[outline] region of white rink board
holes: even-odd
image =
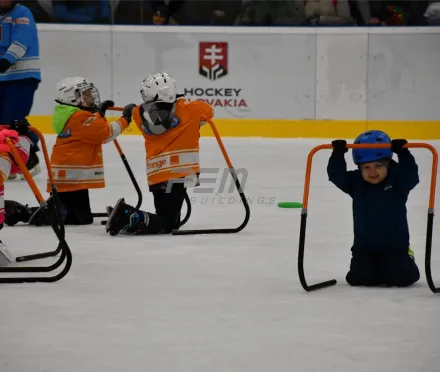
[[[42,80],[36,93],[31,115],[47,115],[52,114],[56,92],[56,83],[66,77],[79,76],[83,76],[87,77],[93,81],[99,89],[102,100],[107,99],[112,96],[112,83],[113,79],[112,68],[112,57],[111,53],[112,45],[112,40],[111,33],[101,32],[79,32],[76,30],[61,30],[55,31],[42,29],[44,30],[39,30]]]
[[[180,90],[190,99],[214,99],[232,98],[232,107],[216,107],[216,117],[230,117],[263,118],[269,113],[271,118],[281,119],[295,116],[306,119],[314,118],[312,95],[314,89],[312,80],[307,78],[314,73],[314,56],[315,48],[313,35],[297,35],[296,39],[285,35],[235,35],[227,34],[220,37],[216,34],[202,33],[134,33],[114,33],[114,69],[113,74],[117,100],[139,102],[139,93],[137,87],[149,71],[166,71],[176,78]],[[229,70],[226,76],[214,82],[198,74],[199,62],[199,42],[211,42],[228,42],[228,60]],[[214,96],[197,92],[205,91],[210,88],[216,89],[221,93]],[[235,100],[245,100],[246,107],[234,107]],[[295,87],[291,94],[285,94],[287,87]],[[303,72],[300,74],[292,74],[292,69]],[[304,53],[292,53],[291,50],[300,50]],[[226,97],[226,90],[230,90],[232,94]]]
[[[141,80],[149,73],[166,71],[176,77],[180,89],[193,99],[206,99],[215,106],[217,118],[281,119],[400,120],[438,120],[440,112],[436,100],[440,93],[440,74],[436,73],[440,62],[440,28],[325,28],[321,29],[305,28],[188,27],[39,25],[43,81],[36,97],[32,115],[50,115],[52,111],[55,82],[65,76],[84,75],[96,82],[100,89],[102,99],[113,99],[119,106],[131,102],[139,103],[141,99],[139,92]],[[211,80],[199,74],[199,42],[217,42],[228,43],[227,74],[216,80]]]
[[[322,34],[317,38],[316,77],[316,119],[365,120],[367,107],[367,69],[368,59],[366,51],[368,48],[368,35],[346,35]],[[343,55],[344,61],[340,60]]]
[[[368,116],[369,120],[417,120],[438,121],[440,116],[439,99],[438,100],[440,77],[439,69],[440,61],[440,34],[413,34],[388,34],[386,35],[370,35],[369,79]]]

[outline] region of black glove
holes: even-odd
[[[13,130],[17,131],[19,135],[28,136],[30,123],[25,119],[21,120],[14,120],[10,125],[10,129]]]
[[[110,100],[107,100],[103,102],[98,106],[98,112],[102,115],[100,116],[105,117],[107,109],[110,107],[114,107],[114,102]]]
[[[334,149],[333,151],[336,153],[341,154],[346,154],[344,153],[348,152],[348,148],[346,147],[347,143],[345,140],[337,139],[339,140],[335,140],[331,143]]]
[[[12,65],[10,61],[4,58],[3,58],[1,59],[0,60],[0,74],[2,74],[6,72],[10,67]]]
[[[409,142],[405,139],[395,139],[391,141],[391,148],[393,152],[397,154],[401,153],[406,150],[408,149],[402,147],[408,143]]]
[[[136,107],[136,104],[129,104],[124,107],[122,117],[127,120],[128,123],[130,123],[132,119],[132,115],[133,111]]]

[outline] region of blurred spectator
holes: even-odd
[[[183,1],[168,1],[168,5],[163,1],[127,0],[119,0],[115,6],[114,23],[120,25],[124,24],[129,25],[140,25],[163,24],[174,24],[176,23],[171,16],[183,3]]]
[[[53,0],[53,11],[54,21],[60,23],[98,24],[111,24],[111,8],[109,0],[82,0],[77,1],[71,0]]]
[[[173,24],[203,26],[218,25],[227,26],[232,25],[255,26],[341,26],[360,25],[405,26],[440,25],[440,1],[404,0],[370,0],[225,0],[221,1],[199,0],[192,1],[184,0],[85,0],[81,1],[67,0],[22,0],[21,3],[29,8],[38,24],[51,22],[89,24],[161,25]]]
[[[122,0],[117,3],[115,8],[114,19],[114,23],[120,25],[141,25],[150,24],[153,16],[153,10],[147,1],[133,0]]]
[[[371,17],[369,24],[373,25],[396,26],[403,26],[424,25],[425,21],[423,17],[423,13],[425,10],[427,5],[427,1],[416,1],[400,0],[395,1],[390,0],[386,1],[370,1]]]
[[[166,5],[160,5],[153,15],[152,20],[153,20],[153,24],[158,25],[164,25],[169,23],[169,12],[168,7],[164,6]]]
[[[348,3],[349,1],[350,12],[353,19],[355,25],[363,26],[367,24],[371,18],[370,6],[368,0],[349,0]]]
[[[25,1],[21,0],[20,3],[30,9],[33,15],[35,22],[40,23],[48,23],[53,22],[52,7],[51,1],[41,1],[29,0]]]
[[[299,1],[278,1],[244,0],[236,21],[235,24],[245,26],[257,26],[288,25],[292,26],[304,24],[305,18],[303,0]]]
[[[166,5],[169,9],[169,14],[178,25],[192,25],[196,26],[211,25],[223,25],[225,26],[232,25],[236,19],[241,6],[241,1],[230,1],[226,0],[220,1],[179,1],[169,0],[167,5],[165,1],[152,1],[152,7],[156,10],[159,5]]]
[[[327,26],[342,26],[353,25],[354,21],[351,15],[349,4],[347,0],[304,0],[305,6],[305,16],[308,24],[312,25]]]
[[[430,1],[428,6],[424,14],[424,16],[428,25],[436,26],[440,26],[440,1]]]

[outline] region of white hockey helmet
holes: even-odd
[[[58,82],[57,85],[56,101],[68,105],[92,108],[96,108],[100,103],[99,91],[92,82],[82,77],[67,77]]]
[[[141,94],[143,99],[145,103],[154,102],[175,103],[177,96],[177,89],[175,80],[166,73],[158,73],[147,76],[143,81],[141,87]]]

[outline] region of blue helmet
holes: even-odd
[[[391,159],[393,155],[391,148],[356,148],[352,150],[353,160],[355,164],[374,162],[386,159]],[[385,133],[381,131],[377,130],[371,130],[365,132],[361,134],[355,139],[354,144],[391,144],[391,140],[389,136]]]

